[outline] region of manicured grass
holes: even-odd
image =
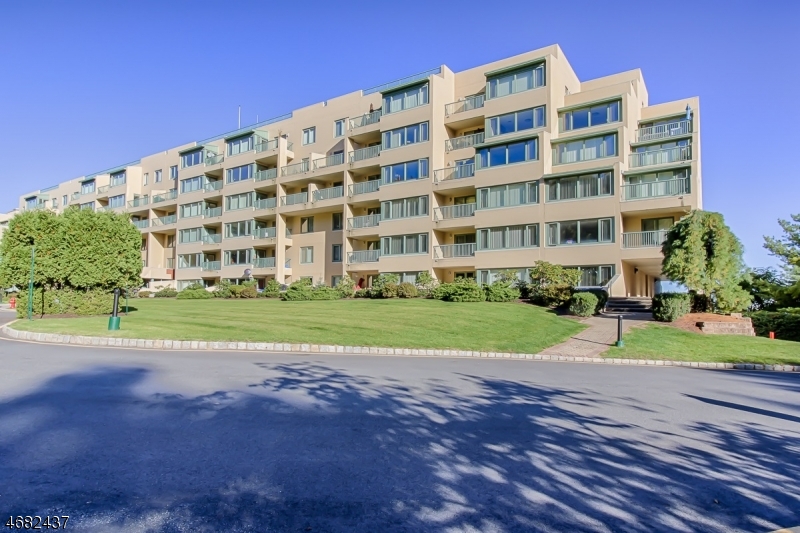
[[[153,339],[299,343],[394,347],[454,349],[520,353],[534,353],[565,340],[583,329],[583,325],[573,320],[559,317],[543,308],[519,303],[449,303],[433,300],[355,300],[288,302],[273,300],[198,300],[134,299],[129,304],[138,309],[121,318],[121,331],[107,332],[108,317],[58,318],[16,322],[13,327],[22,330],[51,333],[98,336],[113,336]]]
[[[686,361],[800,365],[800,343],[791,341],[773,340],[761,337],[748,337],[732,335],[706,335],[685,331],[674,327],[663,325],[649,324],[643,327],[631,329],[624,337],[625,346],[621,348],[611,348],[602,355],[605,357]]]

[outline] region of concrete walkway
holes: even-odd
[[[547,355],[574,357],[596,357],[615,344],[617,337],[617,314],[604,314],[588,318],[585,322],[589,327],[563,343],[545,349],[541,353]],[[652,320],[652,315],[648,313],[628,313],[623,315],[623,332],[627,331],[632,327]]]

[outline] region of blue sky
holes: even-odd
[[[704,208],[721,212],[746,247],[745,259],[751,267],[776,264],[762,248],[762,236],[780,234],[776,219],[800,212],[800,122],[798,59],[800,51],[800,1],[555,2],[505,0],[498,2],[305,2],[301,1],[73,2],[5,2],[0,20],[0,212],[15,208],[19,195],[237,127],[237,106],[242,105],[242,125],[282,114],[299,107],[445,64],[456,71],[558,42],[582,81],[635,68],[642,68],[652,104],[695,95],[701,97]]]

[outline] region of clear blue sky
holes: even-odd
[[[0,18],[0,212],[15,208],[19,195],[235,128],[240,103],[243,125],[285,113],[293,109],[445,64],[456,71],[558,42],[582,81],[635,68],[642,68],[652,104],[695,95],[701,97],[704,208],[722,212],[746,248],[745,260],[752,266],[776,264],[762,248],[762,235],[779,235],[776,219],[800,212],[800,58],[800,0],[763,1],[573,2],[519,0],[438,2],[390,2],[217,1],[45,2],[3,2]]]

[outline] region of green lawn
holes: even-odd
[[[631,329],[624,337],[625,346],[621,348],[611,348],[603,354],[604,357],[709,362],[800,365],[800,343],[791,341],[773,340],[761,337],[748,337],[732,335],[706,335],[693,333],[669,326],[649,324],[643,327]]]
[[[22,330],[63,334],[180,340],[275,342],[421,348],[432,348],[524,353],[537,353],[545,348],[561,342],[585,328],[574,320],[559,317],[543,308],[519,303],[448,303],[435,300],[355,300],[288,302],[264,299],[246,300],[200,300],[134,299],[129,304],[138,309],[121,318],[121,331],[107,332],[108,317],[56,318],[16,322],[13,327]]]

